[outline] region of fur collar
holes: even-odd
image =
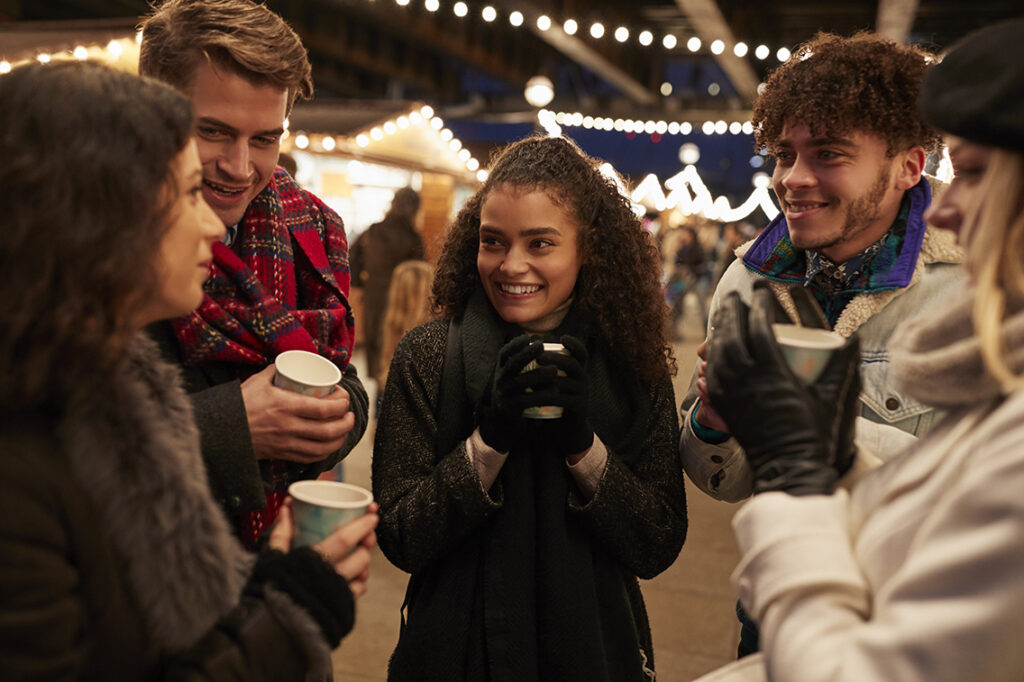
[[[920,252],[909,284],[904,288],[871,293],[864,293],[854,297],[844,309],[834,327],[835,331],[845,337],[849,336],[862,325],[876,315],[888,304],[907,289],[920,281],[923,276],[926,266],[935,263],[962,263],[964,255],[963,250],[956,244],[956,234],[948,230],[928,227],[924,233]],[[794,320],[798,319],[796,309],[787,290],[791,283],[768,281],[782,305]],[[736,248],[735,252],[738,258],[742,258],[756,240],[752,240]]]
[[[69,398],[68,411],[59,431],[75,475],[84,485],[103,515],[102,521],[126,567],[126,575],[146,623],[149,636],[160,651],[174,653],[189,647],[237,604],[251,569],[251,558],[234,539],[222,513],[210,495],[190,403],[182,389],[177,369],[161,361],[155,343],[140,334],[132,343],[113,378],[87,382]]]
[[[944,314],[918,316],[896,330],[892,343],[892,367],[898,381],[907,393],[924,403],[945,409],[981,403],[1008,393],[988,371],[982,359],[979,338],[975,335],[972,317],[975,292],[972,288]],[[1001,337],[1007,363],[1012,371],[1019,374],[1024,368],[1024,303],[1007,301],[1007,313],[1002,326]]]

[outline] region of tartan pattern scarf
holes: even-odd
[[[303,190],[280,168],[269,185],[252,201],[240,225],[237,254],[224,244],[215,244],[210,275],[204,286],[206,294],[198,310],[174,322],[175,331],[187,365],[192,366],[208,361],[227,362],[250,366],[244,374],[252,374],[273,361],[277,354],[286,350],[306,350],[324,355],[344,370],[350,359],[354,336],[354,323],[347,299],[350,279],[344,227],[340,218],[317,198]]]
[[[327,357],[343,370],[349,365],[354,338],[354,322],[347,298],[350,282],[346,235],[340,217],[313,195],[301,189],[288,174],[279,168],[266,188],[251,202],[238,228],[238,255],[223,243],[214,244],[210,275],[204,285],[205,297],[197,310],[173,323],[186,365],[193,366],[208,362],[224,362],[239,365],[243,379],[270,364],[279,353],[288,350],[306,350]],[[269,486],[266,508],[244,514],[240,535],[246,548],[253,548],[261,534],[276,518],[290,481],[285,461],[269,461]]]

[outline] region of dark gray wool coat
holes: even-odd
[[[220,679],[271,680],[330,679],[330,652],[317,623],[285,594],[266,585],[260,590],[245,589],[253,559],[239,546],[209,492],[190,406],[176,369],[159,360],[152,340],[139,336],[108,386],[88,382],[72,395],[62,416],[38,408],[0,416],[0,668],[4,679],[83,680]]]
[[[491,490],[484,489],[460,439],[452,449],[435,450],[436,432],[447,421],[466,424],[468,407],[456,400],[438,408],[449,326],[447,319],[418,326],[399,343],[391,367],[375,441],[372,488],[381,505],[380,546],[390,561],[413,574],[407,626],[391,663],[389,680],[526,679],[577,681],[650,679],[653,663],[648,624],[636,577],[651,578],[673,563],[683,543],[687,526],[683,482],[674,439],[678,432],[672,388],[668,381],[646,386],[636,380],[634,398],[646,407],[632,409],[593,373],[591,377],[591,418],[609,453],[607,466],[592,499],[585,499],[569,478],[563,458],[540,442],[511,453]],[[471,305],[460,326],[467,390],[488,376],[501,341],[481,345],[480,326],[485,337],[496,332],[480,319],[490,307],[483,303],[475,316]],[[600,358],[592,350],[587,374]]]

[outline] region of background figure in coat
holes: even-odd
[[[415,226],[415,220],[420,204],[419,194],[411,188],[407,187],[398,190],[394,195],[391,206],[383,220],[370,226],[353,244],[351,256],[353,286],[363,287],[363,336],[365,343],[368,374],[377,381],[378,390],[383,389],[382,374],[383,370],[381,348],[383,333],[383,321],[387,305],[389,288],[393,272],[400,263],[409,260],[422,260],[424,256],[424,246],[420,235]]]
[[[374,492],[382,507],[381,548],[393,563],[412,574],[407,593],[407,620],[389,667],[389,680],[471,680],[648,681],[653,674],[652,639],[636,576],[650,578],[667,568],[679,554],[687,528],[684,491],[673,439],[678,435],[670,376],[674,366],[665,336],[666,308],[660,290],[658,252],[613,180],[600,174],[599,164],[566,138],[529,138],[508,146],[495,160],[486,181],[460,212],[449,231],[432,289],[442,317],[416,328],[400,342],[393,358],[376,433],[372,474]],[[524,408],[561,406],[560,418],[525,419]],[[568,354],[543,351],[542,341],[563,343]]]
[[[355,327],[349,303],[349,273],[346,234],[341,219],[315,196],[299,187],[288,173],[276,166],[284,123],[297,97],[312,97],[311,68],[300,39],[282,19],[263,5],[244,0],[165,0],[143,23],[139,71],[173,85],[190,98],[198,120],[195,136],[203,168],[202,195],[226,227],[224,243],[214,245],[214,261],[201,306],[189,315],[150,329],[168,359],[183,367],[201,435],[204,459],[212,489],[245,544],[251,547],[273,521],[291,481],[314,477],[333,467],[355,446],[367,426],[367,396],[350,362]],[[315,352],[333,361],[344,372],[340,387],[325,399],[302,395],[273,386],[274,360],[280,352],[297,349]]]
[[[292,529],[288,510],[269,537],[269,549],[255,558],[243,551],[209,492],[199,448],[199,438],[178,369],[163,361],[142,328],[155,320],[185,314],[201,303],[205,279],[224,226],[202,197],[203,171],[192,133],[193,119],[188,100],[168,86],[89,62],[23,66],[0,78],[0,181],[11,195],[0,222],[0,423],[0,671],[9,680],[311,680],[331,677],[330,651],[353,625],[353,595],[364,592],[376,515],[371,512],[341,529],[315,547],[289,551]]]
[[[925,78],[920,101],[924,118],[948,134],[946,138],[956,177],[927,213],[930,223],[955,231],[966,248],[969,284],[938,311],[924,312],[901,327],[893,341],[892,371],[907,393],[948,415],[908,450],[839,490],[835,484],[854,445],[852,423],[858,412],[858,335],[835,354],[819,381],[809,386],[790,372],[768,325],[777,315],[770,290],[756,291],[750,309],[733,293],[722,303],[708,365],[708,388],[715,405],[743,446],[755,476],[755,496],[733,519],[742,558],[733,579],[744,605],[760,624],[764,651],[708,676],[706,680],[864,680],[1008,682],[1021,679],[1024,661],[1019,635],[1024,629],[1024,320],[1024,71],[1024,20],[1018,19],[974,32],[962,40]]]

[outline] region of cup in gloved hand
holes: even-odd
[[[830,494],[839,475],[852,462],[854,426],[860,392],[858,340],[855,333],[833,352],[816,381],[810,384],[796,376],[777,341],[772,326],[785,315],[769,287],[755,287],[749,308],[735,292],[726,297],[716,315],[716,339],[710,350],[707,377],[708,392],[715,407],[744,451],[755,474],[755,492],[782,491],[792,494]]]
[[[813,384],[821,375],[834,351],[844,345],[846,341],[841,335],[829,330],[782,323],[772,323],[772,330],[783,356],[795,374],[809,384]]]
[[[522,416],[531,419],[558,419],[562,417],[564,410],[563,406],[555,405],[529,406],[523,410]],[[563,344],[547,342],[543,344],[543,352],[550,352],[569,355]],[[524,373],[538,368],[538,364],[537,360],[533,360],[526,365],[523,369]],[[565,373],[559,370],[557,375],[565,377]],[[533,389],[525,389],[529,392]]]

